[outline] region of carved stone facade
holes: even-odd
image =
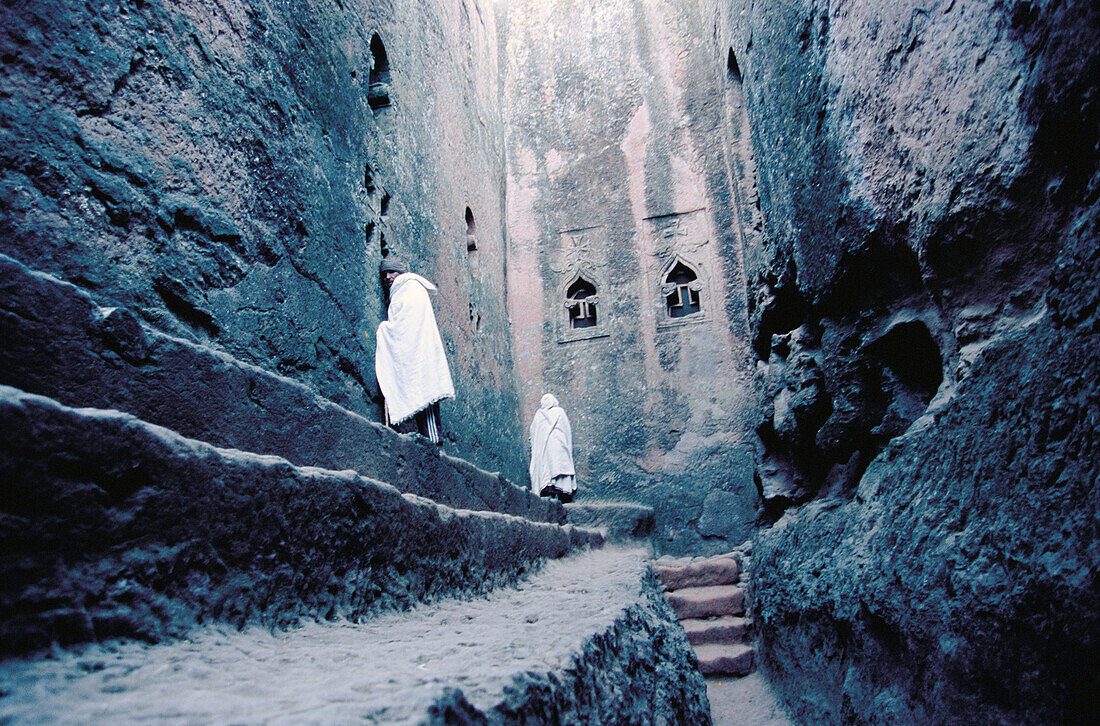
[[[714,258],[713,249],[709,244],[713,236],[707,222],[705,208],[686,212],[647,218],[644,230],[650,244],[651,253],[646,257],[646,278],[651,288],[649,296],[654,307],[654,315],[658,329],[697,324],[712,319],[718,294],[707,271],[720,266],[720,261]],[[679,281],[673,279],[678,272],[685,273]],[[681,310],[679,315],[672,309],[678,305]],[[670,302],[669,297],[674,297],[676,302]]]
[[[506,199],[509,307],[525,420],[530,421],[544,392],[554,393],[573,421],[579,499],[627,500],[655,507],[659,547],[671,552],[728,550],[748,537],[757,514],[758,498],[752,475],[754,460],[745,287],[741,263],[742,214],[736,203],[752,186],[730,169],[743,168],[730,160],[742,140],[726,138],[726,50],[700,43],[708,25],[698,9],[658,2],[609,2],[590,7],[527,0],[509,4],[505,27],[505,110],[509,133]],[[522,63],[526,57],[556,58],[553,65]],[[567,20],[570,33],[547,32]],[[622,35],[623,27],[641,27],[640,34]]]
[[[611,298],[607,294],[607,279],[606,236],[602,227],[591,227],[560,232],[559,247],[548,264],[553,275],[559,279],[558,300],[562,303],[552,316],[558,342],[563,344],[575,341],[607,337],[611,328],[607,313]]]

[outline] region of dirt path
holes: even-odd
[[[755,672],[742,678],[707,677],[707,694],[711,704],[711,712],[714,726],[795,726],[795,722],[789,716],[768,682],[760,672]]]
[[[189,724],[418,723],[445,688],[458,687],[478,708],[492,708],[516,674],[526,671],[562,673],[587,639],[606,630],[638,596],[646,552],[606,548],[546,563],[541,571],[515,588],[500,589],[488,597],[466,601],[449,600],[407,612],[387,614],[360,624],[347,622],[306,622],[296,629],[272,633],[256,626],[240,632],[227,625],[202,627],[185,640],[154,646],[131,642],[89,647],[80,654],[58,651],[43,660],[0,662],[0,723],[130,723],[140,721]]]

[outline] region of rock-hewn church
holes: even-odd
[[[1099,702],[1100,244],[1100,11],[1090,3],[1033,1],[575,0],[15,0],[0,7],[0,647],[0,720],[78,722],[709,723],[706,673],[760,671],[794,723],[942,724],[1091,723]],[[457,393],[442,405],[442,450],[386,427],[374,366],[376,328],[386,314],[378,270],[394,257],[439,287],[432,300]],[[529,491],[527,428],[545,392],[555,395],[572,420],[578,494],[571,505],[540,498]]]

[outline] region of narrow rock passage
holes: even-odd
[[[645,588],[645,551],[610,547],[548,562],[540,572],[517,587],[499,590],[485,598],[467,601],[452,600],[402,613],[391,613],[361,624],[345,622],[309,622],[285,633],[250,627],[242,632],[218,624],[198,629],[188,640],[153,646],[130,642],[91,647],[78,654],[59,652],[47,660],[5,662],[0,668],[0,723],[114,723],[147,720],[171,723],[329,723],[358,721],[393,724],[420,723],[448,688],[458,688],[479,711],[488,712],[507,699],[515,705],[515,687],[524,688],[551,672],[562,680],[590,678],[577,656],[595,647],[603,660],[614,660],[625,647],[614,638],[595,638],[605,645],[590,645],[593,636],[623,629],[623,621],[637,621],[638,605],[659,600],[653,587]],[[657,610],[649,619],[659,636],[688,663],[687,643],[677,635],[669,612]],[[700,681],[694,713],[706,712]]]

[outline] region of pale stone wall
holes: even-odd
[[[656,507],[659,545],[670,550],[727,549],[747,537],[756,514],[752,440],[746,412],[751,406],[751,375],[741,254],[742,234],[754,234],[752,210],[743,208],[754,192],[746,177],[744,126],[731,117],[730,98],[737,94],[727,75],[725,50],[710,42],[707,18],[692,4],[661,2],[530,2],[508,2],[502,23],[508,163],[509,302],[525,421],[530,421],[544,392],[554,392],[572,418],[581,498],[632,500]],[[676,321],[668,318],[660,283],[677,258],[697,270],[702,312]],[[564,301],[568,285],[580,275],[597,287],[597,327],[571,330]]]

